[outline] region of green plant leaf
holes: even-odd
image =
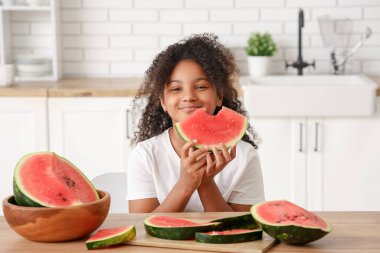
[[[273,56],[273,54],[277,51],[277,47],[275,42],[273,40],[271,34],[267,33],[262,33],[256,32],[258,33],[251,33],[249,37],[247,42],[247,46],[245,48],[247,55],[252,56]]]

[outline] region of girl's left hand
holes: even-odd
[[[208,153],[206,156],[206,162],[207,160],[206,169],[202,180],[202,184],[206,184],[213,180],[213,179],[218,173],[224,169],[226,165],[236,157],[236,145],[235,145],[231,148],[230,153],[227,149],[223,144],[221,144],[216,147],[212,147],[212,153]]]

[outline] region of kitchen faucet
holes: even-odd
[[[304,13],[302,9],[299,9],[298,18],[298,56],[297,61],[296,61],[292,63],[288,63],[286,60],[286,66],[285,64],[286,69],[289,67],[293,67],[297,69],[298,71],[298,75],[303,75],[303,68],[310,66],[313,66],[315,70],[315,60],[311,63],[304,62],[302,56],[302,29],[304,26]]]

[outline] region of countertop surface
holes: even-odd
[[[364,252],[373,253],[380,253],[380,212],[315,212],[318,214],[333,226],[333,230],[331,233],[319,240],[304,246],[295,246],[278,243],[268,250],[268,252],[310,252],[319,253],[323,252],[334,253],[360,253]],[[29,241],[21,237],[13,231],[6,223],[4,217],[0,217],[0,252],[5,253],[12,252],[27,253],[40,252],[38,253],[51,252],[90,252],[86,249],[85,242],[86,238],[76,241],[61,243],[41,243]],[[110,214],[104,223],[101,228],[113,227],[127,225],[141,225],[143,219],[151,214]],[[146,247],[140,246],[122,245],[120,246],[101,250],[102,253],[111,252],[155,252],[159,253],[182,252],[194,252],[194,251],[175,249]],[[197,219],[212,219],[240,215],[236,213],[178,213],[173,215],[179,217]],[[198,251],[202,253],[207,251]]]
[[[0,97],[12,97],[16,96],[35,97],[134,97],[142,81],[142,78],[135,77],[137,78],[125,78],[121,79],[105,78],[70,78],[64,79],[54,82],[45,82],[19,83],[6,87],[0,87]],[[380,76],[369,77],[378,84],[377,96],[380,96]],[[238,83],[236,87],[240,96],[242,94],[241,88]]]
[[[7,96],[11,97],[15,96],[38,97],[113,97],[133,97],[137,92],[143,78],[127,78],[123,79],[101,78],[73,78],[71,79],[64,79],[54,82],[31,82],[17,83],[7,87],[0,87],[0,96]]]

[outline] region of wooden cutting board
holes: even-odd
[[[151,236],[146,233],[143,225],[139,224],[136,227],[137,233],[136,238],[126,243],[127,244],[132,245],[154,247],[167,248],[184,249],[206,251],[225,252],[248,253],[260,253],[265,252],[274,245],[276,241],[268,236],[264,232],[262,240],[241,243],[223,244],[216,244],[200,243],[193,240],[169,240],[157,238]]]

